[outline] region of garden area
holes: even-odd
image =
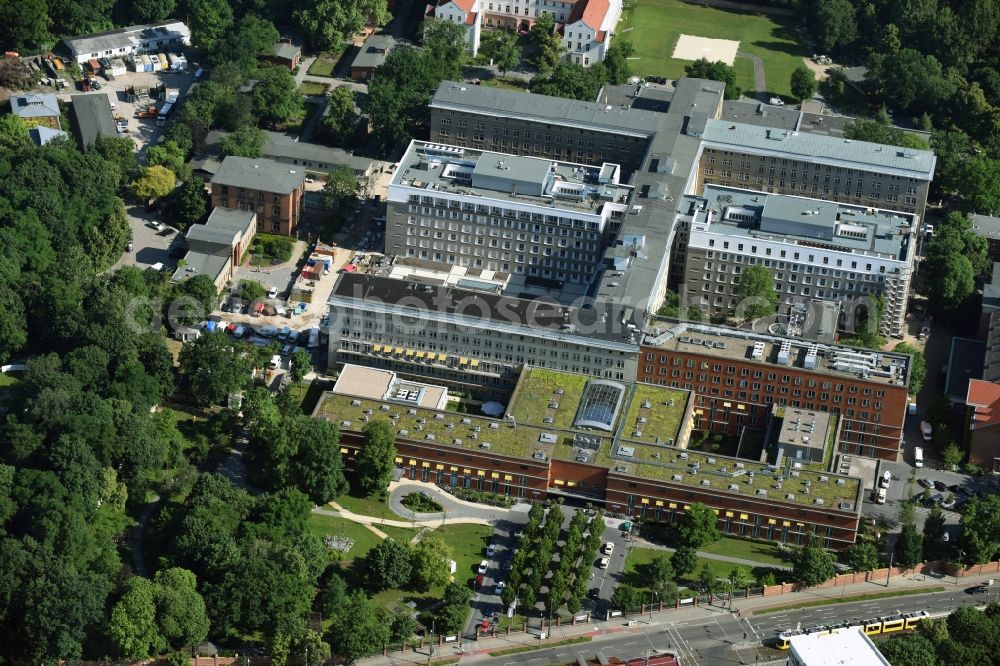
[[[307,75],[321,77],[333,77],[333,73],[336,65],[341,55],[341,52],[321,52],[312,63],[307,71]]]
[[[379,495],[366,496],[353,489],[353,483],[351,492],[336,499],[336,503],[351,513],[375,518],[391,520],[404,520],[402,517],[392,511],[388,504],[387,498]]]
[[[400,502],[409,509],[417,513],[438,513],[443,511],[443,507],[426,494],[422,492],[416,492],[405,495]]]
[[[291,259],[294,248],[294,240],[289,237],[259,233],[254,238],[254,243],[250,250],[251,256],[251,266],[269,266],[286,262]]]
[[[330,84],[305,81],[299,85],[298,92],[304,96],[324,96],[329,92]]]
[[[758,55],[763,61],[769,94],[791,96],[790,79],[792,71],[802,63],[804,52],[793,36],[792,27],[793,18],[748,11],[701,6],[678,0],[630,0],[625,3],[622,20],[617,31],[619,38],[628,39],[634,45],[636,58],[629,63],[636,75],[656,75],[675,79],[684,76],[684,66],[692,61],[673,58],[674,49],[681,34],[717,39],[739,41],[739,51]],[[737,57],[734,63],[738,84],[745,93],[753,93],[755,86],[752,63],[747,58]]]

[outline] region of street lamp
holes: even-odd
[[[650,625],[653,619],[652,617],[653,599],[654,594],[658,602],[659,597],[657,591],[650,589],[651,596],[650,601],[649,611]],[[647,661],[648,663],[648,656]]]

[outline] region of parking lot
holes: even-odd
[[[466,628],[466,635],[473,637],[478,626],[486,619],[496,615],[505,616],[507,608],[502,604],[497,584],[506,580],[514,550],[520,547],[520,537],[516,536],[528,521],[527,512],[530,505],[524,504],[504,514],[504,518],[496,521],[490,543],[495,549],[491,558],[484,552],[482,557],[489,562],[482,584],[477,590],[471,603],[473,613]],[[599,552],[593,562],[581,563],[591,581],[586,598],[582,600],[583,609],[600,613],[609,605],[610,598],[624,571],[629,542],[619,528],[623,520],[605,517],[603,542],[614,544],[607,568],[601,568],[598,563],[605,553]],[[567,530],[574,513],[580,509],[563,505],[555,509],[564,512],[562,530]],[[517,613],[526,614],[523,608],[518,608]],[[556,553],[562,545],[561,541],[556,545]]]

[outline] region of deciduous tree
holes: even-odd
[[[819,540],[814,534],[810,534],[806,545],[795,554],[792,574],[795,581],[806,587],[813,587],[833,577],[835,572],[833,556],[820,544]]]
[[[365,558],[365,567],[369,589],[377,592],[387,589],[404,587],[411,580],[412,568],[410,550],[406,545],[396,541],[390,537],[382,540],[376,547],[369,551]]]
[[[512,33],[502,30],[492,30],[483,35],[480,46],[480,52],[491,60],[503,75],[518,66],[521,56],[521,49],[517,42],[517,37]]]
[[[686,77],[700,78],[723,82],[725,84],[724,95],[725,99],[739,99],[742,91],[736,84],[736,73],[734,68],[721,61],[710,62],[705,58],[701,58],[684,67]]]
[[[735,311],[737,317],[745,321],[751,321],[775,314],[778,302],[778,294],[775,290],[773,276],[770,270],[761,264],[756,264],[745,268],[740,276],[740,281],[733,292],[738,302]]]
[[[223,404],[229,395],[246,385],[250,378],[250,369],[247,360],[235,352],[224,333],[208,333],[185,345],[180,352],[179,361],[181,373],[187,383],[191,396],[200,404],[205,406]]]
[[[799,101],[804,101],[812,98],[817,89],[817,82],[814,73],[807,66],[801,65],[792,71],[790,83],[792,95]]]
[[[450,574],[449,562],[453,557],[453,552],[451,547],[438,537],[431,535],[425,537],[411,547],[411,584],[417,591],[425,591],[429,589],[446,583]]]
[[[154,585],[148,580],[140,577],[132,577],[126,585],[126,591],[112,610],[109,626],[109,632],[120,654],[127,659],[141,659],[160,649],[163,643],[163,639],[159,632],[156,621],[156,610],[153,598]]]
[[[338,613],[332,618],[332,622],[327,634],[327,638],[335,652],[352,660],[356,660],[380,651],[389,642],[390,628],[382,610],[366,598],[362,592],[356,591]]]
[[[712,509],[701,503],[695,502],[684,513],[682,518],[677,527],[677,532],[682,544],[689,546],[697,550],[704,545],[717,541],[721,537],[717,527],[718,517]]]
[[[923,536],[917,529],[914,524],[908,522],[903,524],[900,535],[897,539],[895,547],[895,563],[900,566],[906,567],[910,567],[914,566],[922,560],[923,552]]]
[[[261,157],[267,138],[263,131],[258,128],[250,126],[242,126],[220,140],[219,144],[220,148],[225,155],[230,155],[251,158]]]
[[[348,147],[353,144],[354,136],[358,126],[359,116],[356,106],[355,95],[350,86],[336,86],[330,93],[327,112],[320,121],[321,136],[329,144],[340,147]]]
[[[362,431],[366,443],[357,457],[356,466],[359,488],[365,494],[384,493],[391,479],[393,463],[396,454],[395,435],[389,422],[384,419],[374,419],[365,425]]]
[[[671,564],[679,577],[684,576],[695,571],[698,562],[697,549],[691,546],[680,545],[671,556]]]
[[[163,166],[151,166],[140,169],[139,175],[131,184],[132,191],[137,198],[143,201],[158,199],[172,192],[176,184],[176,178],[173,172]]]

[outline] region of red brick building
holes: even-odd
[[[257,231],[294,236],[302,213],[305,175],[305,168],[286,165],[269,159],[227,156],[211,180],[211,205],[213,209],[220,206],[238,210],[254,211],[257,215]]]
[[[406,478],[529,500],[540,500],[553,496],[605,506],[611,512],[654,521],[675,522],[696,501],[716,510],[719,529],[728,534],[802,545],[809,533],[816,533],[828,548],[843,549],[853,545],[859,524],[862,488],[861,480],[820,471],[788,459],[780,467],[686,449],[693,406],[688,392],[640,384],[630,385],[612,420],[612,430],[578,429],[578,417],[595,404],[591,392],[579,383],[581,376],[529,368],[522,376],[503,420],[426,408],[427,385],[394,378],[382,383],[368,371],[363,385],[339,386],[320,399],[313,416],[338,422],[342,435],[341,452],[349,470],[364,444],[361,429],[369,419],[388,418],[397,434],[395,464]],[[357,396],[339,391],[357,390]]]
[[[737,435],[744,429],[765,429],[769,410],[772,404],[829,412],[838,415],[842,423],[836,449],[840,452],[895,461],[900,454],[910,375],[910,356],[903,354],[870,351],[757,334],[746,330],[666,320],[649,324],[662,333],[648,336],[640,351],[637,375],[638,381],[695,391],[695,429]]]

